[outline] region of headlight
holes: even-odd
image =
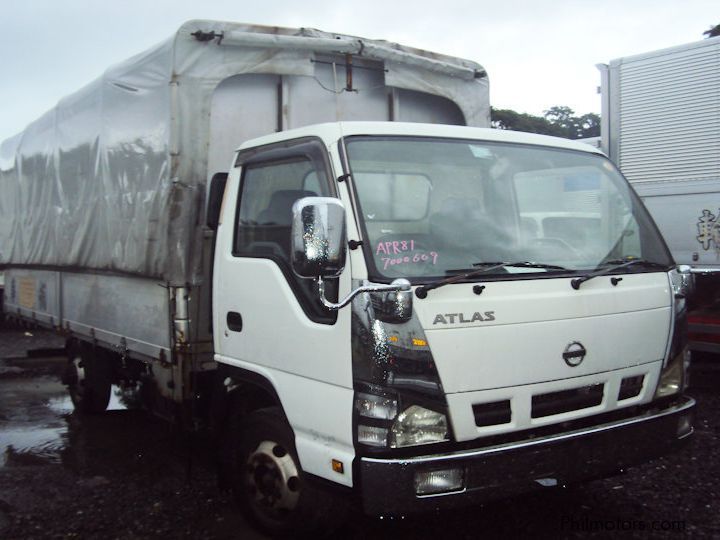
[[[365,392],[356,392],[354,401],[357,443],[376,448],[399,448],[441,442],[449,440],[447,414],[406,402],[402,395],[393,394],[382,389],[370,389]]]
[[[689,360],[689,350],[685,347],[663,368],[654,398],[656,399],[677,394],[684,390],[685,373]]]
[[[392,426],[390,437],[390,447],[395,448],[441,442],[448,440],[447,418],[444,414],[413,404],[400,414]]]
[[[358,424],[357,433],[358,442],[369,446],[378,447],[387,447],[388,429],[382,427],[363,425],[365,424]]]
[[[390,425],[397,415],[397,399],[391,397],[358,392],[355,397],[355,408],[358,415],[357,434],[358,443],[375,447],[387,447]]]
[[[365,393],[357,393],[355,400],[355,407],[359,415],[363,417],[385,420],[394,420],[397,414],[397,400],[390,397],[376,395]]]
[[[669,273],[670,282],[674,305],[672,333],[670,337],[670,343],[655,394],[654,399],[675,395],[685,390],[686,382],[686,373],[690,360],[687,335],[687,316],[686,297],[691,287],[691,283],[689,274],[674,270]]]

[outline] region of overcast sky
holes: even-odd
[[[599,73],[595,65],[615,58],[701,40],[703,31],[720,22],[720,0],[415,0],[411,1],[387,0],[203,0],[0,0],[0,141],[16,133],[62,98],[101,74],[104,69],[169,37],[185,20],[203,18],[292,27],[308,27],[371,38],[385,39],[416,47],[471,59],[483,65],[489,73],[492,106],[539,114],[553,105],[568,105],[578,113],[599,112]]]

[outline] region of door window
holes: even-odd
[[[332,196],[324,164],[306,155],[301,154],[270,161],[258,161],[245,165],[242,178],[233,255],[240,257],[267,258],[274,261],[282,271],[307,315],[316,322],[335,323],[336,314],[325,309],[319,300],[316,280],[298,278],[291,269],[290,257],[292,208],[296,201],[305,197],[320,196]],[[328,282],[327,295],[332,298],[337,299],[337,279]]]
[[[265,163],[248,166],[243,177],[235,248],[236,254],[280,259],[289,265],[289,252],[292,215],[292,206],[299,199],[311,196],[328,196],[327,183],[322,174],[317,172],[310,159],[300,158],[279,163]],[[316,179],[308,183],[309,176]],[[318,180],[322,175],[323,181]]]

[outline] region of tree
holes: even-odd
[[[705,38],[708,38],[716,37],[720,36],[720,24],[719,24],[702,33],[707,37]]]
[[[564,127],[569,127],[572,123],[575,114],[574,110],[566,106],[554,106],[544,112],[544,116],[549,122],[560,125]]]
[[[494,128],[544,134],[574,139],[591,137],[600,135],[600,116],[594,113],[590,113],[577,117],[572,109],[566,106],[554,106],[544,112],[542,117],[514,111],[507,109],[491,109],[491,124]]]
[[[544,112],[544,116],[550,123],[560,127],[563,133],[562,136],[572,139],[591,137],[600,135],[600,116],[594,113],[590,113],[577,117],[571,108],[564,106],[554,106]]]
[[[556,135],[562,136],[559,132],[557,128],[544,118],[524,113],[519,113],[513,110],[507,109],[497,109],[491,108],[491,124],[494,128],[534,133]]]
[[[595,113],[588,113],[579,117],[578,120],[579,137],[574,138],[580,138],[597,137],[601,135],[600,127],[601,123],[601,117]]]

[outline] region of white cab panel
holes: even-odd
[[[350,310],[339,310],[337,322],[333,325],[319,324],[311,321],[302,310],[279,267],[272,260],[256,258],[234,258],[229,254],[225,261],[232,269],[224,275],[232,276],[228,283],[220,282],[215,294],[216,315],[220,318],[216,327],[219,331],[217,351],[221,354],[270,368],[326,382],[327,384],[352,388],[352,377],[350,359]],[[234,332],[228,328],[225,316],[229,310],[242,314],[243,324],[242,332]]]
[[[220,362],[257,373],[265,378],[272,384],[281,400],[283,409],[294,431],[296,448],[303,470],[316,475],[347,486],[352,486],[352,462],[355,456],[353,445],[351,425],[348,419],[352,417],[353,395],[352,389],[327,384],[323,382],[272,369],[265,368],[256,364],[218,355],[216,359]],[[332,459],[340,460],[344,466],[344,473],[339,473],[332,470]]]
[[[473,392],[464,392],[447,395],[451,421],[456,440],[461,441],[472,440],[480,437],[530,429],[613,411],[617,409],[650,402],[655,391],[663,362],[658,361],[613,371],[579,377],[536,384]],[[578,408],[557,414],[533,418],[532,409],[533,397],[559,392],[590,387],[595,385],[602,385],[603,397],[599,404],[584,408]],[[472,406],[498,402],[509,400],[512,414],[509,422],[489,426],[477,427]],[[618,400],[621,381],[627,377],[644,376],[643,386],[638,395],[624,400]]]
[[[233,208],[230,202],[238,200],[238,171],[234,170],[229,179],[225,195],[222,220],[230,226],[221,225],[218,230],[213,292],[213,316],[214,342],[217,361],[243,368],[262,375],[274,386],[295,434],[298,453],[304,471],[350,486],[353,454],[351,421],[353,398],[350,341],[350,309],[339,310],[335,324],[322,324],[311,321],[303,310],[280,267],[271,259],[234,256],[231,251],[233,233]],[[232,311],[242,315],[242,330],[234,331],[228,327],[227,314]],[[339,293],[341,297],[350,291],[350,267],[340,276]],[[346,474],[341,475],[332,471],[330,462],[332,458],[344,461]]]
[[[666,273],[647,274],[622,275],[623,281],[613,287],[608,277],[598,277],[583,284],[579,290],[571,289],[568,279],[542,279],[485,283],[487,288],[480,297],[472,293],[472,284],[453,285],[430,291],[426,299],[416,301],[415,306],[426,334],[446,393],[478,391],[579,377],[662,360],[666,349],[671,321],[670,294]],[[580,342],[588,352],[580,365],[571,368],[563,359],[563,352],[572,342]],[[484,320],[473,317],[477,311]],[[438,314],[447,322],[439,322]]]

